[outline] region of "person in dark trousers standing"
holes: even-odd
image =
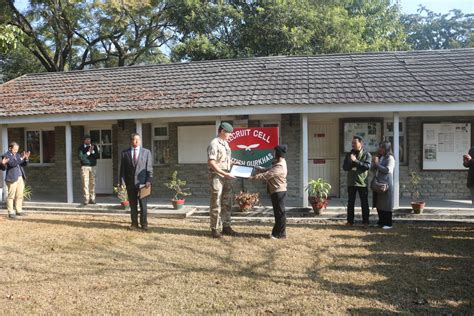
[[[376,171],[375,178],[379,183],[384,183],[388,184],[388,190],[382,193],[378,192],[373,192],[375,195],[375,204],[379,218],[378,225],[384,229],[392,229],[393,197],[393,173],[395,165],[395,160],[392,153],[391,143],[387,141],[384,141],[380,143],[378,150],[379,156],[374,157],[372,168]]]
[[[354,223],[354,209],[356,196],[357,192],[361,201],[363,223],[364,227],[368,227],[370,213],[368,199],[368,177],[372,156],[364,147],[363,139],[359,136],[354,136],[352,142],[352,149],[346,156],[343,165],[343,170],[348,172],[347,175],[348,195],[347,218],[346,226],[352,226]]]
[[[287,164],[285,158],[287,150],[287,145],[283,144],[284,145],[279,145],[274,148],[275,152],[275,158],[272,164],[272,166],[268,169],[263,168],[258,171],[263,172],[251,177],[252,180],[266,180],[267,184],[267,190],[271,198],[275,219],[275,223],[270,237],[273,239],[282,239],[286,238],[286,221],[285,204],[287,193]]]
[[[139,134],[133,133],[131,136],[131,147],[121,152],[120,176],[121,182],[125,183],[131,210],[131,224],[130,229],[134,230],[138,229],[138,208],[137,204],[139,203],[140,207],[140,224],[142,229],[146,231],[148,229],[147,214],[147,198],[139,199],[139,191],[142,186],[150,187],[153,174],[153,162],[151,152],[147,149],[141,147],[141,138]]]
[[[467,187],[470,189],[471,195],[472,204],[474,205],[474,145],[469,151],[468,153],[463,156],[463,163],[464,167],[469,168],[468,172],[467,183]]]
[[[83,194],[83,205],[92,204],[96,204],[95,197],[96,197],[95,192],[96,167],[99,156],[99,150],[97,146],[91,143],[91,137],[86,134],[83,139],[83,144],[79,146],[78,151],[79,158],[81,166],[81,174]]]

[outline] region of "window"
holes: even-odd
[[[400,164],[405,165],[407,164],[407,153],[406,149],[407,147],[406,128],[406,120],[402,119],[400,119],[399,124],[399,154]],[[392,149],[393,147],[393,125],[394,125],[392,120],[385,120],[384,125],[384,139],[390,141],[392,145]]]
[[[169,130],[167,125],[153,125],[152,128],[152,148],[153,152],[154,164],[157,165],[168,164],[170,160],[169,136]]]
[[[25,130],[25,146],[26,150],[32,152],[29,159],[30,163],[37,164],[42,164],[55,163],[55,133],[54,129],[38,129],[34,130]]]

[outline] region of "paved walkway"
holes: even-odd
[[[394,221],[439,221],[474,222],[474,206],[467,200],[451,200],[431,199],[427,201],[427,206],[422,214],[413,214],[408,199],[402,199],[400,208],[394,211]],[[102,196],[97,198],[98,204],[85,206],[80,203],[71,204],[56,202],[42,202],[38,201],[26,202],[24,207],[27,212],[40,212],[45,213],[68,214],[115,215],[119,214],[124,215],[129,214],[118,203],[117,199],[112,196]],[[166,218],[191,218],[197,220],[209,220],[208,199],[188,199],[186,207],[180,210],[174,210],[167,199],[152,198],[149,202],[149,212],[151,216]],[[327,209],[323,211],[321,215],[315,215],[312,209],[298,206],[296,201],[290,202],[287,211],[288,222],[311,221],[345,221],[346,215],[345,199],[332,199]],[[237,221],[272,221],[273,213],[269,200],[262,200],[263,206],[257,207],[252,211],[243,213],[234,208],[232,216]],[[376,210],[371,210],[371,221],[376,221]],[[360,208],[356,206],[356,220],[360,221]],[[3,212],[5,212],[5,206],[2,206]]]

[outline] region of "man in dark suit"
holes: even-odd
[[[8,196],[7,197],[7,204],[8,216],[10,219],[14,219],[18,216],[25,215],[22,211],[23,195],[25,185],[26,175],[24,168],[27,164],[28,159],[30,155],[30,152],[24,152],[20,155],[18,152],[20,146],[15,142],[9,143],[9,150],[4,154],[4,158],[7,158],[5,181],[7,185]]]
[[[5,169],[6,171],[7,162],[8,164],[9,159],[3,155],[1,157],[0,166],[0,170],[4,171]]]
[[[131,136],[131,147],[121,152],[120,177],[120,181],[126,185],[131,212],[131,224],[130,229],[134,230],[138,229],[138,214],[137,203],[139,202],[141,211],[140,216],[140,225],[143,230],[148,230],[147,213],[147,198],[139,199],[139,192],[141,187],[145,186],[150,188],[153,174],[153,162],[151,152],[147,149],[141,147],[141,138],[139,134],[133,133]]]

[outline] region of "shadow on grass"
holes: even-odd
[[[21,221],[42,224],[48,224],[95,229],[105,229],[124,230],[128,230],[129,224],[125,222],[121,224],[118,222],[113,222],[106,220],[75,220],[53,219],[26,218]],[[167,234],[182,235],[204,237],[210,237],[210,230],[197,228],[194,229],[162,226],[149,226],[149,229],[147,233],[160,234]],[[233,237],[224,237],[227,238],[268,238],[269,234],[257,233],[251,233],[240,230],[237,236]]]
[[[344,295],[382,301],[389,304],[401,312],[439,314],[453,313],[472,314],[474,310],[472,294],[474,290],[472,268],[474,264],[474,226],[467,224],[457,224],[431,225],[422,224],[418,225],[397,225],[395,229],[388,232],[370,228],[365,235],[332,234],[332,239],[344,241],[314,252],[315,260],[312,268],[307,271],[307,275],[327,290]],[[321,269],[318,258],[321,254],[328,253],[330,248],[342,251],[337,260]],[[387,312],[373,308],[348,309],[349,314],[387,314]],[[360,251],[356,254],[343,254],[348,249],[362,247],[368,251]],[[351,278],[363,278],[364,273],[376,276],[373,281],[359,279],[351,281]],[[334,272],[342,278],[335,281],[326,276],[330,274],[334,276]]]

